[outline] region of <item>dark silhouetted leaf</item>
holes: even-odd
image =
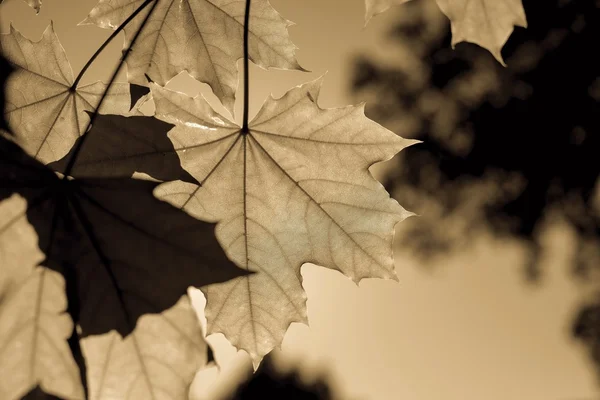
[[[27,395],[22,398],[22,400],[65,400],[50,394],[45,393],[39,388],[41,387],[37,386],[32,390],[27,394]]]
[[[132,109],[139,100],[146,95],[150,93],[150,91],[148,87],[135,84],[130,84],[130,109]]]
[[[31,7],[36,11],[36,15],[40,11],[42,3],[42,0],[22,0],[24,1]],[[4,1],[5,0],[0,0],[0,4],[2,4]]]
[[[75,178],[98,177],[131,177],[134,172],[143,172],[158,180],[179,180],[197,184],[196,180],[181,168],[181,163],[166,133],[175,126],[152,117],[142,116],[98,115],[92,127],[85,135],[85,151],[78,157],[77,162],[71,173]],[[62,159],[49,165],[54,171],[64,171],[77,145]]]

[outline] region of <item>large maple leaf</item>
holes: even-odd
[[[174,399],[187,399],[187,389],[196,371],[206,360],[206,348],[198,322],[186,294],[189,286],[201,286],[230,279],[245,273],[226,258],[214,236],[214,225],[199,221],[151,195],[157,183],[131,179],[105,179],[99,178],[63,179],[6,139],[0,137],[0,206],[10,208],[0,214],[0,258],[4,260],[7,249],[17,254],[1,264],[3,280],[12,283],[0,289],[0,336],[6,345],[0,349],[0,358],[4,365],[16,366],[3,374],[3,399],[12,400],[37,385],[55,394],[64,395],[68,389],[71,398],[79,398],[77,387],[73,387],[73,362],[65,341],[70,325],[77,324],[87,367],[90,399],[160,398],[165,392]],[[37,244],[45,256],[42,266],[36,267],[29,258],[32,239],[14,232],[26,221],[32,225],[37,235]],[[10,206],[16,193],[27,201],[27,207]],[[65,299],[73,322],[65,319]],[[65,366],[47,369],[48,365]]]
[[[273,347],[280,344],[290,322],[306,322],[305,300],[300,269],[303,263],[310,262],[340,271],[357,282],[367,277],[395,278],[391,248],[394,224],[409,215],[368,172],[368,167],[377,162],[388,159],[412,142],[401,138],[364,116],[363,106],[332,109],[322,109],[315,104],[321,82],[317,80],[291,90],[280,99],[268,98],[247,132],[216,114],[201,96],[193,98],[151,84],[157,117],[177,125],[169,134],[186,169],[200,182],[201,186],[180,182],[164,183],[154,193],[198,218],[218,222],[215,234],[230,258],[243,268],[258,273],[222,284],[201,288],[207,296],[208,333],[222,332],[233,344],[249,353],[256,365]]]
[[[126,49],[148,12],[153,12],[141,33],[127,63],[130,82],[141,85],[147,85],[147,76],[156,83],[164,86],[172,77],[186,70],[192,77],[208,84],[227,109],[232,111],[237,83],[237,60],[243,57],[244,21],[246,2],[238,0],[158,0],[154,9],[145,10],[125,27]],[[264,68],[302,69],[295,58],[295,47],[288,37],[287,28],[291,23],[280,16],[269,4],[267,0],[254,0],[252,5],[249,21],[249,58],[256,64]],[[81,24],[94,24],[104,28],[115,29],[143,4],[145,0],[101,0]]]
[[[474,43],[490,51],[497,60],[504,65],[501,50],[511,34],[515,26],[527,27],[527,22],[521,0],[436,0],[439,7],[442,11],[451,21],[452,37],[452,46],[463,41]],[[394,5],[405,3],[411,0],[366,0],[366,21]]]
[[[74,79],[71,67],[64,50],[51,24],[46,29],[38,42],[32,42],[11,26],[9,34],[0,34],[0,50],[14,69],[6,84],[6,100],[5,113],[10,129],[14,134],[18,143],[31,155],[44,163],[55,161],[64,156],[86,128],[89,122],[89,116],[85,111],[94,111],[107,86],[100,82],[74,87]],[[118,83],[112,85],[101,108],[104,113],[118,113],[127,109],[130,102],[129,84]]]

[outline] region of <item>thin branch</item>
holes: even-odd
[[[246,4],[244,24],[244,38],[243,36],[244,44],[244,97],[243,110],[242,133],[248,133],[248,120],[249,98],[249,51],[248,47],[249,27],[249,20],[250,12],[251,0],[246,0]]]
[[[128,48],[124,51],[119,63],[112,75],[106,87],[94,112],[91,116],[88,124],[80,141],[75,145],[74,150],[65,170],[63,179],[71,173],[79,154],[88,136],[84,134],[87,133],[93,124],[106,97],[113,83],[114,83],[135,43],[153,12],[159,0],[147,0],[135,10],[132,14],[118,29],[123,29],[125,25],[129,22],[143,9],[152,2],[154,3],[133,38]],[[93,62],[94,55],[91,60]]]

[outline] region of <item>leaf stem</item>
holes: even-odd
[[[118,29],[122,29],[143,9],[152,2],[154,3],[138,29],[127,49],[124,51],[118,65],[114,71],[89,121],[82,137],[76,144],[72,155],[64,172],[63,180],[71,173],[79,154],[87,137],[86,133],[90,130],[109,91],[132,49],[135,43],[149,19],[159,0],[147,0],[132,13],[133,14],[122,23]],[[83,74],[81,72],[78,80]],[[87,68],[85,66],[82,72]],[[94,55],[91,60],[93,62]]]
[[[248,121],[249,99],[249,51],[248,47],[249,27],[249,20],[250,14],[251,0],[246,0],[246,5],[244,23],[244,34],[243,38],[244,42],[244,99],[243,108],[242,133],[248,133]]]
[[[75,80],[71,87],[72,91],[76,89],[80,81],[88,69],[111,41],[132,21],[148,4],[155,0],[147,0],[139,7],[120,25],[117,28],[105,41],[96,51],[87,62],[81,70]]]

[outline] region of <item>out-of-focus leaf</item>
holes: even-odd
[[[210,85],[214,93],[228,110],[232,111],[238,82],[236,61],[243,57],[243,41],[244,19],[246,2],[238,0],[159,0],[157,5],[138,39],[127,61],[130,82],[141,85],[148,85],[146,75],[154,82],[164,86],[172,77],[186,70],[193,77]],[[296,48],[288,38],[287,27],[292,23],[281,17],[270,5],[267,0],[253,0],[249,22],[249,56],[252,61],[263,68],[301,69],[294,55]],[[104,28],[115,29],[141,5],[144,0],[101,0],[81,24],[94,24]],[[150,9],[140,13],[125,29],[126,42],[125,48],[129,47],[130,42]]]
[[[207,296],[208,334],[222,332],[235,346],[248,351],[256,366],[265,354],[281,342],[290,322],[306,322],[305,297],[301,282],[300,266],[304,263],[311,262],[341,271],[356,282],[368,277],[395,278],[391,248],[394,225],[411,214],[403,209],[368,172],[368,166],[389,158],[413,142],[401,138],[364,116],[363,106],[321,110],[315,102],[321,83],[317,80],[291,90],[280,99],[268,99],[246,133],[233,123],[218,116],[201,96],[192,99],[151,84],[151,89],[157,108],[157,117],[177,125],[169,134],[179,152],[184,167],[201,182],[201,187],[181,182],[164,183],[155,194],[199,218],[218,222],[216,233],[219,241],[231,259],[244,268],[259,273],[202,289]]]
[[[32,42],[11,26],[9,33],[0,35],[0,50],[15,70],[7,80],[5,114],[11,131],[15,134],[16,140],[29,154],[44,163],[55,161],[64,156],[89,123],[89,115],[84,111],[94,111],[106,86],[100,82],[72,88],[74,81],[72,69],[51,24],[46,28],[39,42]],[[129,85],[116,83],[112,86],[101,108],[101,112],[117,114],[127,110],[130,100]]]
[[[463,41],[474,43],[490,51],[497,60],[504,65],[504,61],[501,54],[501,50],[511,34],[515,26],[527,27],[526,17],[521,0],[436,0],[441,10],[451,20],[452,38],[452,46]],[[366,0],[366,17],[367,21],[373,16],[386,10],[394,5],[404,3],[410,0]]]

